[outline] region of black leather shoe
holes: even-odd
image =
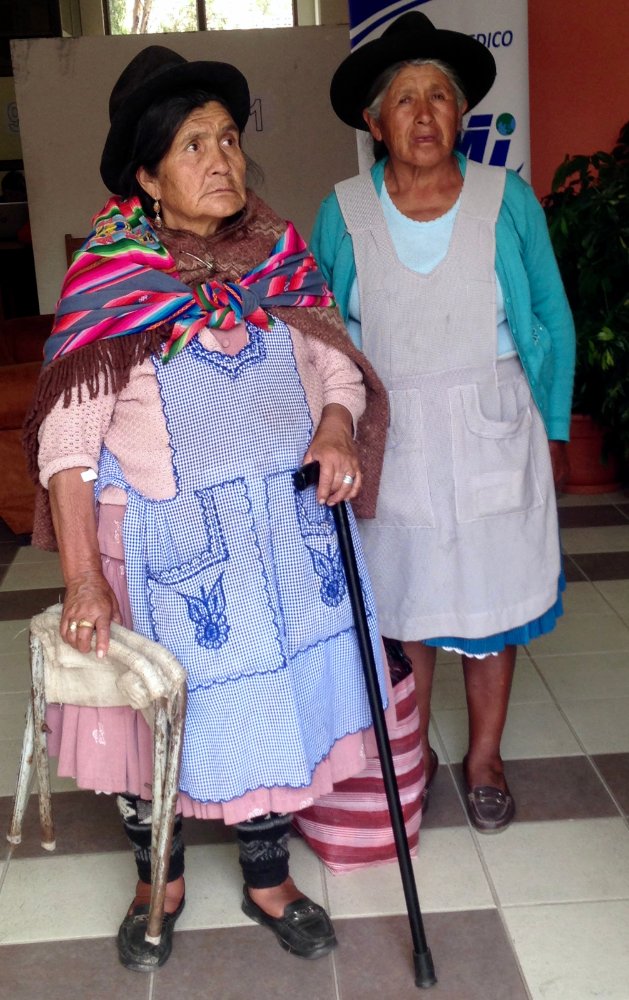
[[[322,907],[305,896],[287,905],[281,918],[269,917],[251,898],[246,884],[243,890],[242,910],[245,914],[258,923],[268,927],[276,936],[282,948],[291,953],[307,959],[316,959],[329,953],[337,944],[334,929],[327,913]]]
[[[134,907],[125,917],[118,931],[117,943],[119,959],[123,966],[131,970],[141,972],[151,972],[162,966],[167,960],[172,950],[172,940],[175,924],[185,905],[185,896],[173,913],[165,913],[163,917],[160,941],[159,945],[153,945],[144,940],[148,924],[149,904],[141,904]]]

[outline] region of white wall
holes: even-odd
[[[103,206],[108,194],[100,179],[99,162],[108,126],[107,108],[110,91],[120,72],[135,54],[147,44],[164,44],[190,59],[216,59],[236,64],[248,78],[253,102],[260,100],[261,116],[251,117],[245,135],[244,148],[262,166],[266,180],[259,192],[279,214],[291,219],[307,239],[319,204],[336,181],[357,172],[355,134],[336,119],[328,103],[329,83],[334,69],[349,50],[348,26],[339,26],[162,35],[18,40],[11,44],[24,164],[27,182],[40,307],[42,312],[53,311],[65,270],[64,234],[83,235],[89,230],[91,217]]]

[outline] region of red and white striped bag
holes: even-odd
[[[373,752],[368,752],[366,768],[359,774],[336,785],[334,791],[295,815],[294,825],[309,845],[331,871],[336,874],[394,861],[397,857],[380,764],[373,736]],[[411,856],[417,856],[425,775],[419,736],[419,720],[413,678],[411,674],[399,681],[392,690],[396,721],[388,723],[389,736]]]

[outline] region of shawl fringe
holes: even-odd
[[[100,394],[119,393],[128,383],[132,368],[159,351],[168,334],[168,327],[162,325],[142,333],[123,336],[93,343],[50,363],[40,374],[34,397],[24,423],[23,440],[29,472],[34,481],[38,481],[39,473],[37,459],[39,427],[61,397],[66,408],[70,405],[75,389],[79,404],[85,395],[89,399],[94,399]]]

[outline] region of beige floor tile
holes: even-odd
[[[179,929],[188,930],[244,924],[248,922],[240,908],[242,889],[242,878],[238,860],[237,847],[233,844],[206,846],[194,846],[186,849],[186,907],[178,924]]]
[[[629,580],[615,580],[613,581],[600,581],[595,584],[596,588],[613,609],[618,613],[625,623],[629,623]]]
[[[600,585],[584,581],[582,582],[572,582],[568,584],[563,595],[563,600],[565,616],[565,621],[570,624],[574,615],[579,614],[614,614],[614,609],[600,591]]]
[[[64,586],[63,576],[61,572],[59,554],[41,550],[28,546],[19,548],[0,586],[0,593],[16,590],[58,587],[62,590]]]
[[[22,747],[22,739],[20,734],[20,738],[0,740],[0,796],[13,796],[15,792]]]
[[[511,704],[502,745],[502,755],[505,760],[580,754],[582,750],[567,724],[552,702],[525,704]],[[466,751],[468,738],[467,713],[463,710],[438,710],[433,713],[435,723],[447,752],[447,759],[451,762],[461,761]]]
[[[467,828],[447,828],[438,830],[426,830],[421,833],[419,857],[412,861],[422,912],[474,909],[492,907],[494,903],[472,838]],[[332,915],[336,917],[359,917],[405,913],[406,909],[399,870],[397,862],[337,876],[325,872]]]
[[[0,940],[4,944],[88,938],[114,935],[131,897],[136,877],[133,856],[130,851],[108,854],[56,856],[51,854],[39,859],[11,860],[0,896]]]
[[[23,728],[19,738],[0,740],[0,796],[14,796],[22,750],[22,744]],[[77,791],[75,780],[68,778],[59,778],[56,774],[56,762],[53,758],[50,762],[51,791],[55,792],[60,791]],[[31,794],[35,794],[37,790],[37,781],[34,773],[31,788]]]
[[[616,615],[594,613],[574,615],[559,620],[556,629],[552,632],[535,640],[530,647],[530,653],[534,660],[537,656],[595,651],[629,650],[629,627]]]
[[[24,645],[24,648],[16,649],[14,653],[0,653],[0,692],[16,692],[30,690],[30,660],[28,647]]]
[[[560,704],[571,701],[582,701],[629,697],[629,655],[625,652],[607,652],[536,657],[536,666]]]
[[[10,591],[58,587],[61,592],[65,586],[59,563],[32,562],[28,563],[19,563],[13,562],[0,585],[0,593]]]
[[[30,619],[16,620],[0,621],[0,653],[13,655],[18,654],[23,655],[24,649],[28,650],[28,640]]]
[[[578,903],[547,906],[530,906],[510,908],[504,911],[504,917],[533,1000],[593,1000],[598,997],[607,1000],[626,1000],[629,995],[629,949],[627,943],[627,928],[629,924],[629,902],[618,901]]]
[[[48,567],[54,572],[57,570],[60,564],[59,552],[50,552],[31,546],[23,546],[18,549],[12,563],[12,567],[32,566],[39,565]]]
[[[3,740],[21,740],[24,731],[25,719],[29,696],[29,690],[4,693],[0,699],[0,731]]]
[[[498,836],[479,836],[479,845],[500,901],[504,907],[524,904],[613,899],[629,899],[629,830],[621,818],[524,823],[516,823]]]
[[[566,528],[561,531],[562,546],[565,552],[573,555],[582,553],[627,551],[629,547],[629,520],[626,525],[602,526],[582,528]]]
[[[510,700],[511,705],[551,701],[551,696],[526,651],[522,649],[518,653]]]
[[[565,701],[562,707],[571,724],[589,754],[629,752],[629,697],[620,698],[573,702]]]

